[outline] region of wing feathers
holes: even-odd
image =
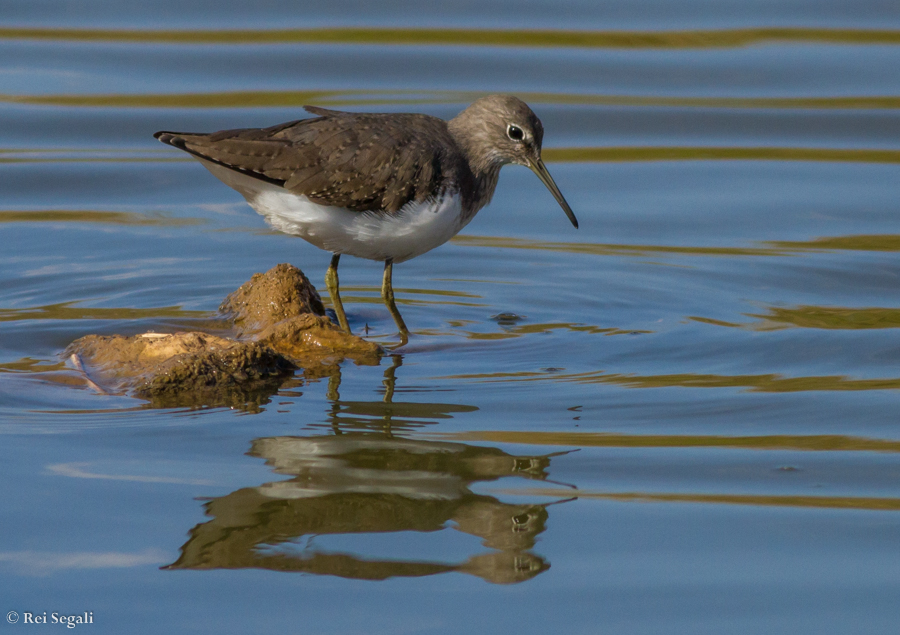
[[[395,213],[411,200],[422,201],[449,187],[457,186],[468,166],[442,120],[422,115],[386,115],[346,113],[313,107],[305,108],[320,117],[295,121],[263,129],[226,130],[210,134],[159,132],[154,136],[163,142],[215,163],[268,182],[276,183],[319,204],[338,206],[357,211],[378,210]]]

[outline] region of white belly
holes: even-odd
[[[382,261],[389,259],[399,263],[425,253],[447,241],[459,232],[469,219],[462,221],[460,196],[456,193],[448,193],[439,199],[407,204],[396,215],[379,212],[357,212],[338,207],[324,206],[312,202],[305,196],[293,194],[281,187],[258,180],[201,159],[204,165],[218,178],[241,193],[252,207],[276,230],[301,237],[317,247],[335,253]]]

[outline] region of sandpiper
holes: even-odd
[[[409,332],[396,306],[392,286],[392,266],[427,252],[455,236],[493,197],[501,166],[512,163],[528,166],[550,190],[576,229],[577,219],[540,158],[544,126],[524,101],[509,95],[493,95],[479,99],[449,121],[421,114],[381,114],[344,112],[306,105],[305,110],[316,116],[264,128],[225,130],[209,134],[160,131],[153,135],[162,142],[190,153],[221,181],[238,191],[274,229],[299,237],[333,254],[325,281],[341,328],[351,331],[339,296],[338,263],[342,254],[384,262],[382,296],[405,341]]]

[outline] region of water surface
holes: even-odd
[[[900,365],[900,214],[900,9],[881,2],[566,2],[331,3],[301,8],[291,3],[149,2],[6,2],[0,30],[0,421],[3,432],[0,579],[5,612],[94,613],[93,631],[454,633],[495,631],[596,633],[895,633],[900,512]],[[345,363],[333,378],[292,378],[276,392],[240,407],[157,408],[136,398],[96,394],[59,353],[81,335],[210,328],[221,299],[251,276],[284,261],[299,266],[319,285],[329,256],[298,239],[272,232],[241,198],[188,158],[152,140],[157,129],[202,130],[269,125],[302,116],[301,105],[452,117],[473,99],[491,92],[517,93],[531,104],[546,128],[544,156],[582,225],[575,231],[538,180],[525,168],[505,167],[494,201],[452,242],[394,270],[399,305],[413,333],[410,344],[375,367]],[[380,266],[346,257],[340,272],[351,327],[383,343],[394,341],[393,322],[380,300]]]

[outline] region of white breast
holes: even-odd
[[[241,193],[252,207],[276,230],[301,237],[317,247],[331,252],[380,261],[391,259],[398,263],[416,257],[444,243],[457,234],[468,221],[462,223],[461,200],[457,192],[448,192],[438,199],[409,203],[396,214],[377,212],[358,212],[314,203],[304,196],[293,194],[279,186],[264,182],[201,159],[202,163],[218,178]]]

